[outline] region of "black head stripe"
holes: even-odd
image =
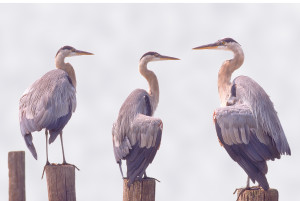
[[[144,57],[148,55],[155,55],[159,53],[156,52],[148,52],[144,54],[140,59],[140,60]]]
[[[74,50],[74,48],[70,46],[65,46],[61,48],[60,48],[57,53],[56,56],[57,56],[60,51],[65,50]]]
[[[231,38],[225,38],[221,40],[224,41],[228,43],[233,42],[238,43],[236,41]]]
[[[223,41],[227,43],[233,42],[239,44],[238,42],[231,38],[225,38],[219,41]]]

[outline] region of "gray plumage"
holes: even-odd
[[[216,109],[213,116],[218,138],[221,144],[232,158],[235,161],[241,166],[253,182],[257,181],[263,189],[268,190],[269,185],[265,176],[268,170],[266,161],[269,160],[279,159],[281,154],[291,155],[291,151],[284,132],[272,102],[269,97],[260,85],[250,78],[245,76],[240,76],[234,79],[232,83],[230,81],[232,73],[241,66],[244,60],[243,52],[239,44],[232,39],[226,38],[211,44],[198,47],[193,49],[223,49],[233,51],[234,55],[233,59],[225,61],[219,72],[218,79],[218,87],[222,107]],[[249,187],[249,183],[247,183],[247,188]]]
[[[137,179],[141,179],[144,174],[147,167],[152,162],[159,147],[162,133],[162,121],[158,118],[151,117],[153,113],[149,113],[151,105],[147,104],[147,98],[149,101],[149,95],[144,89],[137,89],[131,93],[122,106],[116,123],[114,123],[112,132],[115,158],[117,163],[121,163],[121,159],[125,159],[127,164],[127,176],[129,179],[128,185],[130,185]]]
[[[32,132],[40,131],[45,128],[46,140],[46,146],[47,160],[46,165],[49,164],[48,157],[48,130],[50,134],[49,143],[53,142],[60,133],[63,156],[63,164],[66,164],[64,153],[62,138],[62,133],[63,129],[70,119],[76,108],[76,79],[75,72],[71,64],[64,62],[65,57],[69,57],[79,55],[92,55],[92,53],[81,51],[69,46],[65,46],[60,48],[55,57],[55,61],[57,69],[50,71],[32,84],[24,93],[20,99],[19,108],[19,119],[21,132],[27,146],[36,160],[37,158],[37,154],[32,141]]]
[[[146,169],[153,160],[160,145],[162,135],[163,123],[159,118],[152,117],[158,103],[159,95],[159,90],[157,78],[153,72],[147,69],[147,63],[151,61],[160,60],[179,60],[172,57],[163,56],[155,52],[148,52],[141,57],[139,68],[141,74],[147,79],[149,86],[149,92],[142,89],[136,89],[129,95],[121,107],[116,121],[113,125],[112,131],[113,145],[115,158],[120,167],[121,174],[123,175],[121,164],[122,160],[126,160],[127,168],[127,176],[129,180],[128,185],[129,187],[135,180],[141,180],[144,175],[146,178]]]
[[[39,131],[45,128],[49,131],[50,134],[49,143],[52,143],[56,138],[58,134],[60,134],[64,127],[70,119],[72,114],[76,108],[76,90],[72,84],[68,75],[64,70],[56,69],[47,73],[31,85],[20,99],[19,112],[19,117],[21,132],[26,142],[26,144],[33,156],[37,159],[37,154],[31,139],[32,139],[31,133],[35,131]]]
[[[234,104],[219,108],[215,110],[215,123],[218,137],[226,150],[232,158],[235,161],[243,168],[253,182],[257,181],[265,190],[269,189],[269,185],[265,176],[268,170],[266,162],[268,160],[280,159],[280,154],[291,154],[291,152],[287,141],[276,112],[270,99],[263,89],[254,81],[250,78],[245,76],[238,76],[233,82],[233,84],[236,88],[236,96],[231,96],[229,100],[234,100]]]

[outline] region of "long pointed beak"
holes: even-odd
[[[173,57],[166,56],[160,55],[160,60],[180,60],[180,59]]]
[[[215,42],[217,43],[213,43],[205,45],[204,45],[197,47],[193,48],[193,50],[209,49],[216,49],[220,47],[222,45],[218,43],[220,42]]]
[[[75,51],[76,55],[95,55],[92,53],[83,51],[77,50]]]

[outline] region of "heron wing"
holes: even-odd
[[[245,76],[238,76],[233,82],[232,90],[231,91],[233,96],[236,96],[237,99],[249,107],[252,113],[257,126],[256,134],[260,142],[267,144],[269,140],[269,136],[275,143],[278,151],[282,154],[286,154],[290,155],[291,153],[289,145],[278,117],[273,105],[269,97],[260,85],[250,78]]]
[[[120,164],[122,159],[126,159],[127,163],[127,175],[129,178],[129,186],[137,177],[141,178],[149,164],[151,163],[158,149],[161,140],[162,126],[161,120],[153,117],[153,109],[150,103],[150,98],[148,93],[142,89],[137,89],[130,94],[125,101],[120,109],[118,118],[113,127],[112,132],[114,151],[116,161]]]
[[[153,160],[159,147],[161,142],[162,132],[162,122],[160,119],[148,116],[142,114],[138,114],[134,120],[131,125],[131,131],[128,135],[128,138],[132,147],[128,155],[125,157],[127,165],[127,176],[129,179],[129,185],[134,182],[137,177],[142,178],[145,171],[148,166]]]
[[[116,161],[119,163],[122,158],[123,160],[128,153],[131,148],[132,150],[132,142],[129,141],[129,135],[131,131],[131,125],[134,120],[138,114],[143,114],[149,116],[153,114],[152,108],[150,103],[149,94],[145,90],[141,89],[136,89],[130,94],[124,102],[120,109],[117,121],[113,125],[112,133],[114,150]]]
[[[265,189],[269,188],[265,175],[267,172],[267,167],[266,160],[280,158],[280,155],[276,148],[272,143],[272,139],[269,135],[265,138],[265,142],[261,142],[258,137],[257,134],[258,127],[256,121],[252,112],[248,106],[244,104],[236,104],[232,106],[222,107],[215,110],[214,115],[214,120],[216,128],[217,133],[219,140],[233,160],[237,162],[246,172],[253,182],[256,180]]]
[[[35,131],[39,131],[44,128],[48,129],[50,132],[50,142],[53,142],[56,137],[61,131],[69,120],[71,116],[72,112],[74,112],[76,108],[76,91],[67,73],[62,70],[57,69],[51,71],[47,73],[42,77],[31,85],[24,93],[20,100],[19,109],[19,118],[21,130],[23,136],[30,133]]]

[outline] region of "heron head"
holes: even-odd
[[[180,59],[173,57],[171,57],[158,54],[160,53],[154,52],[148,52],[146,53],[141,57],[140,62],[144,61],[145,62],[157,61],[168,60],[180,60]]]
[[[57,53],[56,56],[57,57],[58,55],[62,55],[64,57],[81,56],[79,55],[93,55],[93,53],[91,53],[83,51],[77,50],[74,48],[70,46],[65,46],[61,48],[60,48]]]
[[[207,49],[211,49],[228,50],[232,50],[236,47],[241,45],[233,39],[231,38],[225,38],[223,39],[217,41],[217,42],[193,48],[195,50]]]

